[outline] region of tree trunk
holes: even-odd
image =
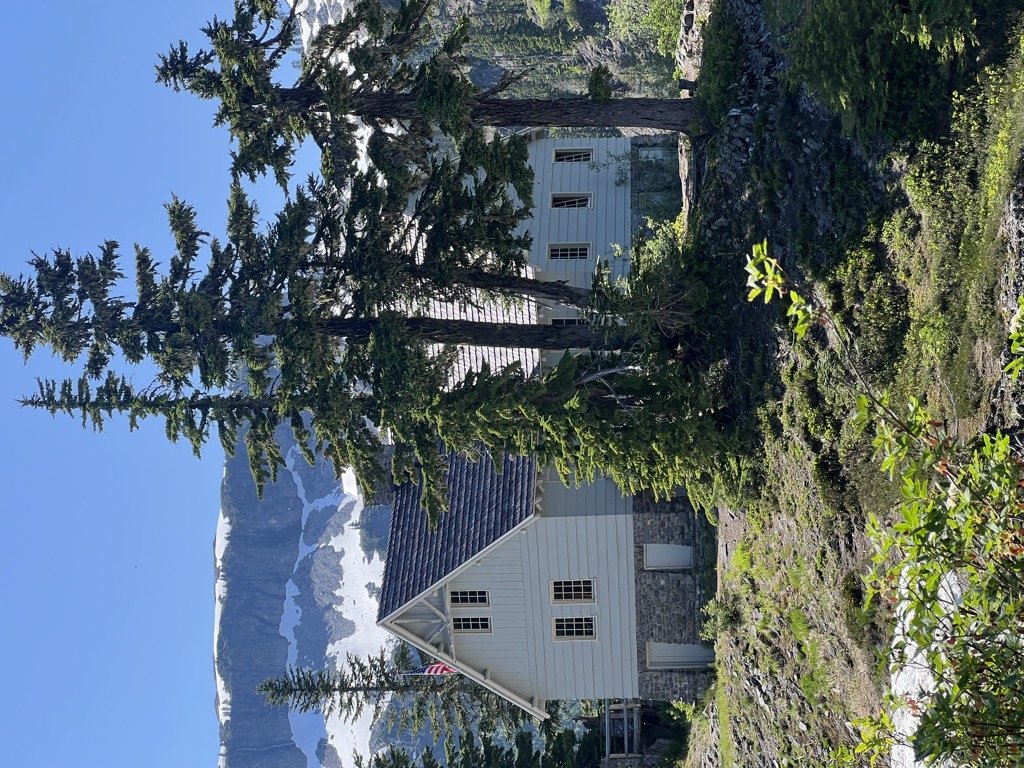
[[[412,317],[402,320],[410,334],[423,340],[436,343],[515,348],[527,348],[551,350],[582,349],[605,350],[620,349],[627,345],[628,339],[623,331],[598,329],[585,325],[558,326],[554,325],[482,322],[424,317]],[[340,337],[365,340],[373,331],[379,322],[376,318],[346,319],[342,318],[327,318],[316,323],[322,331]]]
[[[555,281],[542,280],[518,275],[496,275],[479,270],[463,269],[455,269],[450,272],[451,283],[494,292],[513,297],[526,297],[557,302],[581,309],[589,308],[592,300],[592,290],[573,286],[563,280]],[[413,275],[427,279],[433,279],[437,272],[426,265],[417,265],[412,271]]]
[[[551,99],[530,99],[486,98],[470,100],[471,120],[480,125],[539,127],[643,127],[678,131],[690,136],[701,136],[705,129],[704,104],[698,99],[624,98],[598,102],[584,96]],[[357,115],[381,120],[398,119],[414,119],[419,116],[415,95],[407,93],[372,92],[352,94],[352,112]]]
[[[678,131],[690,136],[698,136],[704,132],[704,111],[702,102],[691,99],[624,98],[598,102],[585,97],[570,97],[554,99],[511,99],[491,98],[472,103],[472,119],[479,124],[499,126],[560,127],[642,127]]]

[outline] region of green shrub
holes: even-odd
[[[563,12],[567,23],[570,29],[577,30],[583,29],[578,0],[563,0]]]
[[[722,634],[736,628],[741,622],[742,614],[735,598],[731,595],[726,594],[719,598],[712,598],[701,610],[705,618],[700,630],[700,638],[711,643]]]
[[[866,372],[879,375],[886,380],[891,377],[903,351],[905,337],[909,329],[909,303],[907,291],[883,256],[874,248],[862,247],[848,253],[848,259],[833,275],[834,315],[857,335],[858,362]]]
[[[841,116],[846,129],[856,134],[881,133],[889,136],[929,134],[944,112],[950,66],[974,40],[974,10],[963,0],[907,0],[900,4],[885,0],[820,0],[809,7],[797,28],[790,35],[787,50],[793,61],[786,77],[796,83],[805,83],[810,91]]]
[[[887,393],[871,390],[850,356],[846,357],[849,382],[859,390],[857,426],[874,426],[873,445],[882,470],[900,479],[902,497],[896,523],[890,527],[871,514],[867,533],[876,550],[866,582],[865,608],[878,599],[890,605],[904,605],[903,638],[894,644],[892,665],[926,664],[935,681],[935,688],[905,702],[921,719],[912,741],[916,756],[927,764],[974,766],[1019,766],[1024,742],[1024,640],[1021,635],[1024,600],[1024,462],[1007,435],[984,435],[969,445],[933,416],[913,397],[903,409],[891,405]],[[752,297],[786,293],[799,330],[821,322],[834,326],[840,345],[849,350],[850,338],[825,307],[805,301],[760,244],[747,268]],[[872,753],[892,737],[886,715],[862,722],[862,742],[855,750],[841,749],[834,756],[835,764],[850,764],[857,754]]]
[[[674,53],[678,42],[683,10],[683,0],[611,0],[607,8],[610,30],[613,35],[628,44],[640,49],[656,50],[663,55],[670,56]]]
[[[717,11],[712,13],[703,28],[703,47],[702,64],[698,89],[699,95],[706,103],[710,119],[717,124],[723,122],[732,104],[732,100],[737,93],[736,84],[740,82],[743,71],[743,37],[737,21],[728,13]]]

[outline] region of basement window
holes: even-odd
[[[587,321],[582,318],[555,318],[551,320],[551,325],[556,326],[575,326],[586,325]]]
[[[554,260],[577,260],[589,258],[589,244],[583,243],[572,243],[570,244],[553,244],[548,246],[548,258]]]
[[[595,617],[566,617],[553,619],[554,640],[565,640],[596,639]]]
[[[587,193],[581,193],[561,194],[553,194],[551,200],[551,207],[554,209],[574,209],[589,208],[591,205],[591,194]]]
[[[566,148],[568,149],[554,149],[554,163],[590,163],[593,159],[593,149]]]

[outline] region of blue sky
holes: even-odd
[[[19,408],[13,399],[32,390],[35,376],[60,376],[62,371],[43,351],[25,366],[9,340],[0,337],[0,428],[3,438],[0,556],[5,614],[0,640],[5,680],[0,716],[6,735],[2,763],[23,766],[191,766],[216,764],[217,741],[212,664],[213,550],[223,456],[214,444],[198,462],[186,445],[167,444],[160,424],[153,421],[132,435],[124,422],[111,422],[103,434],[82,430],[77,422]],[[6,76],[1,221],[6,240],[0,271],[18,273],[32,250],[43,252],[60,245],[82,254],[110,237],[130,255],[133,241],[148,245],[166,264],[170,242],[162,205],[173,192],[196,205],[204,229],[220,232],[224,221],[228,155],[227,134],[211,127],[212,105],[154,84],[155,57],[180,37],[199,42],[199,27],[214,14],[229,15],[230,0],[181,0],[175,3],[56,2],[49,4],[13,3],[6,12],[9,40],[0,49],[0,64]]]

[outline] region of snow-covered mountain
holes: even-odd
[[[387,641],[386,633],[376,627],[377,599],[390,520],[390,507],[380,506],[364,508],[351,474],[336,480],[329,462],[310,467],[300,455],[289,431],[283,429],[278,436],[288,460],[277,481],[265,487],[263,500],[258,500],[242,444],[225,466],[215,550],[216,604],[215,627],[215,670],[217,681],[217,710],[221,728],[220,768],[329,768],[351,765],[353,752],[369,753],[370,715],[353,724],[269,708],[253,689],[268,677],[282,674],[289,664],[320,669],[343,662],[347,653],[366,655],[377,653]],[[294,0],[300,18],[302,40],[305,45],[323,24],[340,20],[352,0]]]
[[[332,768],[351,764],[353,751],[368,752],[370,717],[350,725],[315,714],[301,715],[267,707],[253,689],[267,677],[282,674],[288,664],[316,668],[339,664],[348,652],[361,655],[377,653],[386,641],[386,633],[376,627],[377,599],[390,514],[389,507],[363,507],[351,475],[336,480],[329,463],[310,467],[300,455],[288,431],[279,433],[288,460],[277,481],[265,487],[263,501],[257,500],[243,445],[226,463],[221,494],[221,512],[215,544],[216,607],[215,658],[221,738],[220,766],[227,768]]]

